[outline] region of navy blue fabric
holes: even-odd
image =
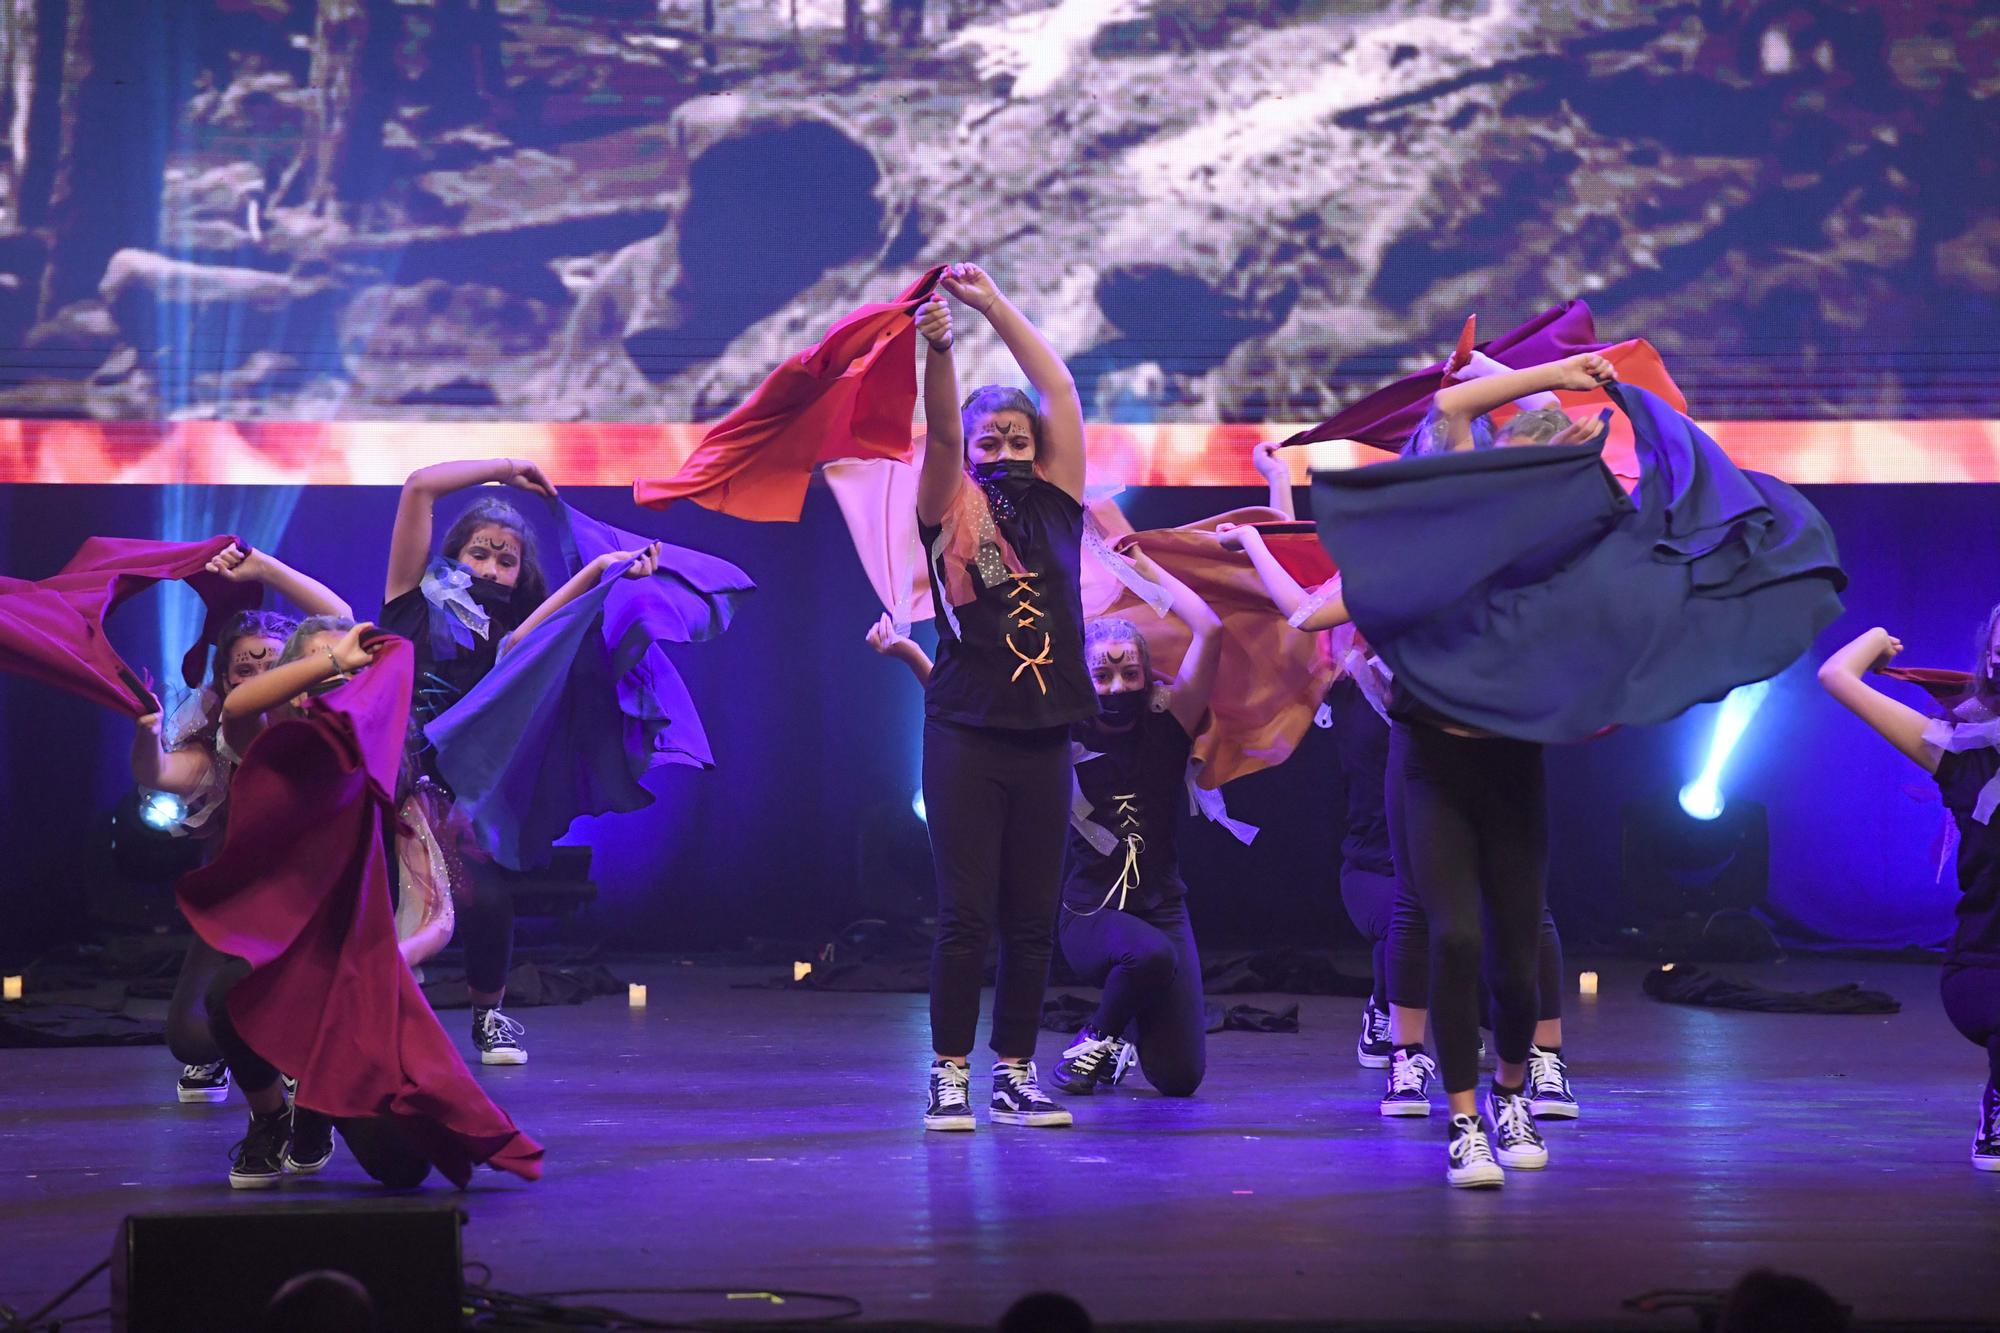
[[[756,585],[726,560],[663,544],[656,574],[640,581],[608,578],[553,614],[509,651],[467,695],[426,727],[438,769],[486,848],[501,865],[521,871],[547,864],[551,847],[577,817],[642,808],[654,799],[638,780],[652,767],[670,763],[712,768],[712,753],[690,695],[659,643],[709,639],[725,629],[737,605]],[[645,547],[652,539],[628,533],[552,501],[568,577],[602,553]]]
[[[1785,669],[1840,612],[1844,579],[1830,527],[1801,495],[1777,479],[1740,469],[1692,422],[1645,389],[1616,385],[1610,394],[1633,423],[1642,476],[1635,505],[1602,464],[1599,446],[1520,446],[1428,456],[1315,475],[1314,502],[1320,538],[1344,573],[1346,605],[1396,678],[1400,713],[1441,718],[1499,736],[1548,743],[1583,741],[1609,727],[1653,724]]]

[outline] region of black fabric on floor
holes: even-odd
[[[598,996],[625,994],[628,985],[605,967],[595,964],[552,966],[524,963],[516,965],[508,976],[504,1004],[507,1009],[583,1003]],[[437,1010],[470,1008],[469,992],[462,972],[426,979],[422,988],[427,1001]]]
[[[1852,983],[1816,992],[1780,991],[1715,975],[1702,968],[1683,964],[1651,970],[1641,982],[1647,996],[1668,1003],[1772,1013],[1881,1015],[1900,1012],[1900,1002],[1885,992],[1864,988]]]
[[[26,1000],[0,1006],[0,1048],[111,1046],[162,1044],[165,1040],[165,1025],[162,1021],[144,1019],[116,1010],[106,1010],[82,1004]]]
[[[1300,1030],[1299,1005],[1292,1004],[1277,1012],[1246,1004],[1227,1006],[1208,1000],[1204,1005],[1205,1031],[1212,1033],[1226,1030],[1277,1033],[1295,1033]],[[1097,1010],[1096,1001],[1063,992],[1044,1002],[1041,1024],[1043,1030],[1067,1034],[1077,1033]]]
[[[1365,997],[1372,991],[1371,979],[1344,974],[1327,952],[1282,948],[1248,953],[1223,954],[1203,960],[1203,990],[1208,995],[1253,993]],[[742,983],[743,988],[886,993],[926,993],[929,985],[929,957],[925,956],[872,957],[868,961],[830,964],[815,963],[811,974],[796,983],[787,974],[759,983]],[[1051,984],[1082,984],[1059,958],[1051,978]],[[987,984],[993,980],[989,966]]]

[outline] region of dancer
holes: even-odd
[[[1958,834],[1956,861],[1961,897],[1956,907],[1957,925],[1946,948],[1939,990],[1946,1015],[1959,1032],[1988,1054],[1988,1078],[1982,1093],[1971,1153],[1972,1166],[1981,1171],[2000,1171],[2000,829],[1993,824],[1993,810],[2000,797],[2000,640],[2000,607],[1995,608],[1981,629],[1970,694],[1945,718],[1930,718],[1871,687],[1864,676],[1887,666],[1904,648],[1886,629],[1873,628],[1833,654],[1819,670],[1819,679],[1829,693],[1906,756],[1933,775]]]
[[[1085,623],[1085,656],[1101,715],[1076,724],[1071,730],[1075,788],[1058,930],[1064,956],[1083,981],[1104,988],[1100,1004],[1052,1071],[1052,1081],[1067,1094],[1082,1096],[1120,1082],[1135,1059],[1150,1084],[1167,1097],[1192,1096],[1205,1072],[1205,1025],[1199,956],[1187,913],[1175,839],[1179,810],[1186,802],[1192,739],[1208,706],[1221,650],[1221,621],[1191,589],[1135,548],[1130,556],[1142,577],[1166,590],[1192,640],[1173,682],[1155,681],[1148,641],[1130,621],[1096,618]],[[905,662],[922,682],[931,674],[928,658],[884,616],[867,636],[871,647]]]
[[[434,504],[442,495],[493,482],[553,499],[555,491],[534,463],[521,460],[497,459],[438,464],[412,472],[403,486],[393,529],[380,626],[411,641],[416,650],[417,680],[412,714],[420,730],[457,702],[493,668],[500,652],[596,583],[618,558],[637,559],[627,576],[644,577],[652,572],[656,551],[618,552],[598,557],[551,595],[530,526],[515,507],[497,498],[483,498],[466,509],[448,529],[435,559],[430,556]],[[463,951],[472,1011],[472,1041],[484,1065],[525,1064],[524,1027],[501,1010],[513,957],[514,909],[510,891],[475,848],[463,847],[467,883],[457,905],[457,931]],[[421,772],[449,798],[450,789],[427,750],[418,756]]]
[[[996,929],[1000,932],[999,970],[990,1043],[996,1057],[988,1118],[999,1124],[1068,1126],[1072,1115],[1041,1090],[1033,1058],[1060,891],[1064,827],[1071,788],[1068,727],[1099,712],[1083,657],[1080,581],[1085,463],[1081,402],[1069,371],[1051,345],[976,264],[956,264],[940,279],[946,292],[985,316],[1039,395],[1042,409],[1016,388],[986,385],[958,402],[950,308],[936,294],[922,307],[918,327],[925,341],[924,402],[929,441],[918,479],[918,520],[935,598],[940,653],[926,687],[922,783],[939,892],[939,926],[931,970],[932,1045],[925,1128],[972,1131],[968,1061],[974,1043],[987,946]]]
[[[178,830],[202,841],[204,855],[213,854],[224,826],[229,783],[239,756],[219,745],[222,703],[235,686],[258,676],[275,664],[297,620],[281,612],[241,611],[226,622],[215,641],[209,681],[170,722],[158,710],[137,718],[131,757],[132,776],[139,787],[171,793],[183,801]],[[226,1101],[230,1084],[227,1064],[211,1037],[205,1003],[224,959],[196,936],[190,942],[169,1005],[166,1026],[168,1049],[183,1066],[176,1085],[176,1098],[183,1103]],[[268,553],[231,544],[207,563],[204,571],[236,584],[255,584],[276,591],[308,615],[349,616],[352,608],[331,590]]]

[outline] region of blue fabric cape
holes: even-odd
[[[713,767],[712,752],[692,699],[660,644],[704,641],[721,634],[755,584],[744,572],[720,558],[663,543],[656,574],[632,581],[611,576],[561,609],[517,643],[473,689],[424,729],[436,749],[436,765],[486,850],[502,865],[519,871],[547,864],[553,843],[581,816],[640,809],[654,800],[639,778],[657,764]],[[567,578],[602,553],[641,548],[653,541],[593,519],[558,501],[550,501]]]
[[[1611,395],[1633,424],[1642,474],[1635,504],[1602,465],[1598,446],[1521,446],[1414,458],[1314,476],[1314,505],[1320,537],[1344,575],[1345,600],[1357,625],[1394,673],[1399,696],[1451,721],[1505,737],[1538,742],[1580,742],[1610,727],[1657,723],[1790,666],[1841,612],[1842,573],[1831,529],[1802,495],[1773,477],[1741,470],[1692,422],[1649,391],[1621,385]]]

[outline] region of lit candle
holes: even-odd
[[[17,1001],[23,999],[23,977],[18,975],[9,975],[0,980],[0,997],[7,1001]]]
[[[629,1005],[634,1008],[642,1008],[646,1006],[647,1000],[647,987],[643,984],[633,983],[628,985],[628,997]]]
[[[1579,993],[1584,996],[1594,996],[1598,994],[1598,974],[1593,971],[1585,971],[1579,974]]]
[[[811,974],[813,965],[809,962],[795,961],[793,969],[793,978],[795,982],[801,981]]]

